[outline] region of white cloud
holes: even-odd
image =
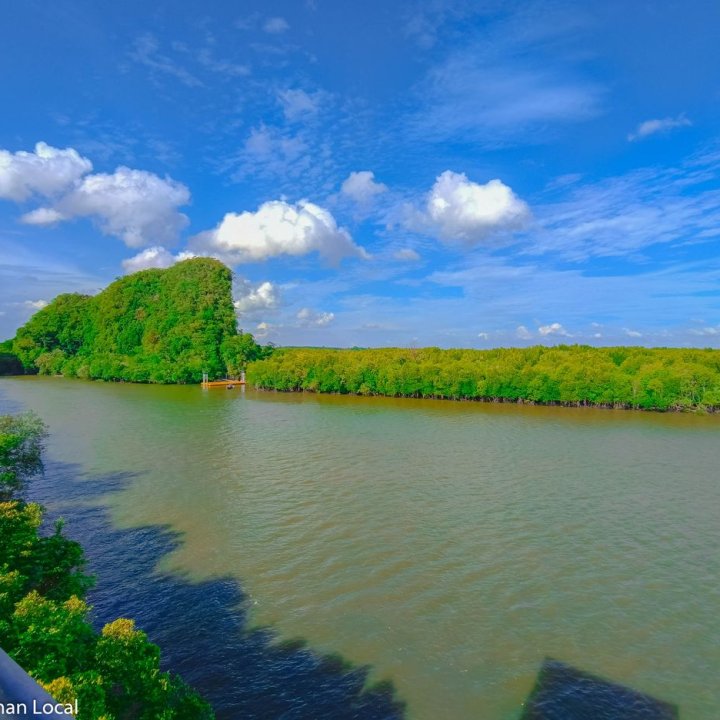
[[[153,243],[172,243],[188,222],[188,218],[177,210],[179,206],[187,204],[190,199],[190,192],[184,185],[169,178],[164,179],[145,171],[120,167],[112,174],[98,174],[88,175],[75,187],[50,208],[40,208],[24,216],[22,221],[32,224],[50,224],[62,219],[86,216],[95,217],[103,233],[120,237],[129,247],[140,247]]]
[[[282,105],[285,116],[288,120],[293,121],[306,116],[310,116],[316,114],[319,109],[321,101],[321,93],[315,93],[311,95],[301,89],[288,89],[278,92],[278,99]]]
[[[716,336],[720,335],[720,325],[713,327],[695,328],[688,330],[691,334],[699,336]]]
[[[180,259],[188,259],[185,257],[175,256],[162,246],[154,246],[144,250],[132,257],[122,261],[122,265],[126,272],[130,273],[149,268],[168,268]]]
[[[45,307],[49,304],[47,300],[41,299],[37,300],[26,300],[23,304],[27,307],[35,310],[39,310]]]
[[[239,316],[252,319],[266,312],[277,309],[280,304],[280,296],[277,287],[272,283],[268,281],[255,285],[244,279],[239,279],[236,283],[234,306]]]
[[[275,326],[263,321],[256,325],[254,334],[257,339],[266,339],[275,332]]]
[[[397,260],[404,261],[416,261],[420,259],[420,255],[414,250],[409,248],[405,248],[397,251],[393,253],[393,257]]]
[[[540,326],[537,331],[543,336],[553,335],[564,336],[569,337],[570,335],[560,323],[555,322],[548,325]]]
[[[624,328],[623,331],[627,337],[638,338],[642,337],[642,333],[638,331],[626,328]]]
[[[358,171],[352,173],[346,178],[341,187],[341,193],[358,203],[368,205],[378,195],[388,191],[387,185],[375,181],[374,174],[372,171]]]
[[[297,319],[301,325],[307,327],[312,326],[323,327],[332,322],[335,316],[333,312],[317,312],[309,308],[302,308],[297,314]]]
[[[486,332],[480,332],[479,334],[478,332],[478,337],[484,340],[488,340],[489,338],[489,334]]]
[[[692,122],[683,114],[674,118],[668,117],[660,119],[653,119],[645,121],[639,124],[634,132],[627,136],[628,141],[636,141],[658,133],[664,133],[676,128],[681,127],[691,126]]]
[[[516,329],[516,336],[520,339],[527,340],[532,338],[532,333],[523,325],[519,325]]]
[[[0,198],[21,202],[35,195],[54,196],[66,191],[84,175],[92,170],[92,163],[72,148],[61,149],[55,148],[43,142],[37,142],[34,152],[19,151],[15,153],[0,149]]]
[[[263,203],[256,212],[228,213],[216,228],[196,236],[191,242],[191,247],[215,254],[231,263],[262,261],[283,255],[300,256],[315,252],[328,261],[337,262],[345,257],[368,257],[366,251],[354,243],[348,231],[339,227],[331,213],[323,208],[304,200],[296,204],[290,204],[282,200]]]
[[[282,17],[271,17],[263,24],[263,29],[266,33],[273,34],[280,34],[288,30],[290,27],[289,23]]]
[[[22,215],[21,220],[24,224],[35,225],[50,225],[63,220],[66,219],[64,215],[54,208],[41,207]]]
[[[492,180],[485,184],[479,184],[468,180],[465,174],[457,173],[447,170],[438,177],[428,197],[426,210],[421,219],[430,230],[436,232],[443,240],[458,240],[471,244],[479,242],[494,234],[521,229],[526,226],[531,216],[529,207],[513,193],[512,189],[497,179]]]

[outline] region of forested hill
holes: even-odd
[[[18,332],[10,347],[27,371],[90,378],[139,382],[200,382],[204,370],[214,377],[222,376],[233,367],[242,343],[254,343],[251,336],[237,336],[236,318],[233,305],[231,271],[219,261],[209,258],[195,258],[178,263],[167,269],[147,269],[118,279],[97,295],[63,294],[34,315]]]
[[[489,350],[393,349],[339,350],[315,349],[280,349],[269,358],[251,364],[248,369],[248,381],[258,387],[290,391],[297,390],[368,395],[462,399],[636,408],[658,410],[702,409],[720,411],[720,350],[702,350],[671,348],[616,347],[597,348],[575,345],[571,346],[515,348]]]

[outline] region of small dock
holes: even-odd
[[[235,386],[244,386],[246,383],[244,371],[239,379],[225,379],[209,381],[207,373],[203,373],[203,378],[200,386],[204,389],[216,387],[223,387],[227,389],[234,389]]]

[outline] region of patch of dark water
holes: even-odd
[[[245,593],[235,580],[225,579],[196,583],[157,572],[158,561],[182,542],[180,535],[165,527],[147,527],[125,530],[113,529],[101,498],[124,488],[134,477],[121,473],[104,477],[88,477],[79,466],[47,462],[44,473],[31,480],[26,491],[27,499],[45,505],[48,528],[61,516],[65,521],[65,534],[83,544],[88,561],[87,571],[97,576],[97,585],[88,595],[93,621],[98,628],[118,617],[130,617],[162,650],[163,668],[174,671],[202,693],[215,709],[218,720],[281,718],[287,720],[400,720],[405,716],[404,705],[397,697],[390,681],[367,687],[368,667],[354,667],[338,656],[321,656],[309,649],[302,640],[278,643],[271,629],[251,629],[248,625]]]
[[[557,660],[546,658],[520,720],[678,720],[678,709],[673,705],[626,687],[582,671]]]

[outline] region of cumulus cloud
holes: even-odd
[[[326,326],[333,321],[335,315],[331,312],[317,312],[309,308],[302,308],[297,314],[297,319],[300,325],[307,327],[313,326],[320,327]]]
[[[263,26],[263,30],[267,33],[272,34],[280,34],[288,30],[290,27],[289,23],[282,17],[273,17],[267,19]]]
[[[92,170],[92,163],[72,148],[61,149],[55,148],[43,142],[37,142],[34,152],[19,151],[14,154],[0,148],[0,198],[21,202],[35,195],[50,197],[60,194],[72,186],[84,175]]]
[[[122,261],[122,265],[126,272],[130,273],[149,268],[166,268],[178,262],[196,257],[193,253],[184,251],[174,255],[162,246],[154,246],[144,250],[132,257]]]
[[[488,340],[489,338],[489,334],[486,332],[480,332],[477,336],[483,340]]]
[[[264,202],[256,212],[228,213],[216,228],[196,236],[191,242],[191,248],[217,255],[230,263],[261,261],[284,255],[301,256],[317,251],[326,261],[337,263],[344,257],[369,257],[365,250],[354,243],[348,231],[339,227],[329,211],[305,200],[293,205],[282,200]]]
[[[397,260],[410,262],[420,260],[420,255],[414,250],[409,248],[405,248],[397,251],[393,253],[393,257]]]
[[[38,209],[23,216],[23,221],[30,224],[48,224],[77,217],[89,216],[95,218],[103,233],[119,237],[130,247],[140,247],[153,243],[172,243],[188,222],[187,217],[178,211],[178,207],[187,204],[190,199],[189,190],[184,185],[169,178],[164,179],[145,171],[120,167],[112,174],[98,174],[88,175],[78,184],[51,207]]]
[[[39,310],[45,307],[49,304],[47,300],[41,299],[37,300],[27,300],[23,303],[25,306],[34,310]]]
[[[527,340],[532,338],[532,334],[525,325],[519,325],[516,329],[516,336],[520,339]]]
[[[301,89],[286,89],[278,93],[278,99],[282,106],[286,118],[291,121],[304,117],[316,114],[319,109],[321,101],[320,93],[309,94]]]
[[[669,117],[658,119],[653,119],[645,121],[639,124],[634,132],[630,133],[626,139],[631,142],[643,139],[651,135],[667,132],[676,128],[690,126],[693,124],[684,114],[681,114],[675,118]]]
[[[626,328],[624,328],[623,331],[627,337],[638,338],[642,337],[642,333],[638,331]]]
[[[531,214],[528,205],[516,196],[512,189],[499,180],[494,179],[483,185],[470,181],[465,174],[457,173],[447,170],[438,177],[428,196],[426,209],[419,222],[432,232],[436,232],[442,240],[465,242],[469,244],[477,243],[495,234],[523,229],[529,221]]]
[[[341,193],[345,196],[360,204],[366,205],[371,203],[376,196],[389,190],[386,185],[375,181],[375,177],[373,171],[358,171],[352,173],[346,178],[341,187]]]
[[[541,326],[538,328],[538,332],[543,336],[555,335],[569,337],[570,335],[566,330],[560,323],[555,322],[550,324]]]
[[[280,295],[276,286],[268,281],[255,285],[244,279],[236,280],[235,299],[234,304],[236,311],[240,317],[252,319],[266,312],[277,309],[280,304]]]

